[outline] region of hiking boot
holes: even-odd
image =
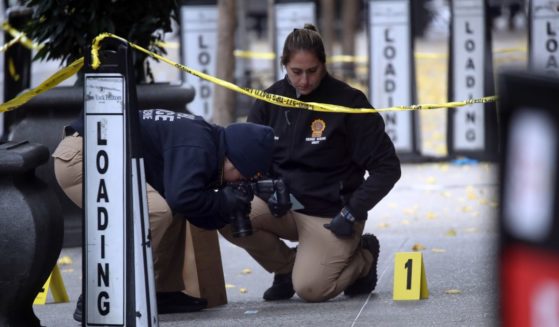
[[[373,259],[370,270],[367,275],[356,280],[349,286],[343,291],[346,296],[353,296],[363,294],[367,294],[371,292],[375,289],[377,282],[377,266],[379,254],[379,249],[380,247],[378,239],[372,234],[365,234],[361,236],[360,245],[362,249],[365,249],[371,252]]]
[[[83,296],[81,293],[78,298],[75,310],[73,314],[73,319],[78,322],[82,322],[83,316]]]
[[[156,292],[158,314],[180,313],[195,312],[207,308],[208,303],[206,299],[194,297],[179,291],[174,292]]]
[[[264,300],[269,301],[285,300],[289,299],[293,296],[295,292],[293,288],[291,272],[286,274],[275,274],[274,277],[273,285],[264,292],[263,297]]]

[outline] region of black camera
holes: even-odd
[[[282,179],[264,179],[252,183],[252,187],[254,194],[266,201],[272,214],[276,217],[280,217],[286,214],[292,207],[290,195],[289,191],[285,183]]]
[[[264,201],[268,201],[270,197],[275,196],[279,203],[286,204],[290,202],[290,198],[288,189],[285,183],[282,179],[265,179],[251,182],[250,183],[255,196],[261,197]]]
[[[234,237],[243,237],[251,235],[253,231],[250,219],[248,215],[250,212],[235,211],[230,218],[232,229],[232,233]],[[234,190],[237,197],[248,203],[253,199],[254,193],[249,183],[239,183],[234,185]]]
[[[255,195],[267,202],[271,209],[273,207],[278,209],[272,211],[273,216],[282,216],[291,206],[290,194],[286,185],[282,179],[261,179],[263,180],[241,182],[234,184],[236,195],[247,202],[251,201]],[[252,235],[252,226],[248,213],[236,212],[230,218],[234,237],[242,237]]]

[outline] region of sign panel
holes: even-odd
[[[524,108],[517,111],[511,119],[509,131],[507,156],[505,160],[506,168],[503,188],[504,192],[504,225],[510,234],[519,239],[534,241],[547,238],[552,231],[554,217],[553,213],[555,202],[555,182],[557,162],[557,128],[554,124],[553,117],[540,110],[533,108]]]
[[[369,97],[374,106],[378,108],[385,108],[397,105],[409,105],[413,103],[413,97],[412,82],[415,77],[410,73],[414,71],[411,66],[413,54],[410,31],[410,6],[408,0],[402,1],[369,1],[370,48],[369,75],[370,86]],[[385,123],[386,132],[391,138],[398,152],[410,152],[414,151],[413,118],[413,112],[396,112],[382,113]]]
[[[85,242],[85,279],[87,302],[96,304],[86,306],[86,325],[125,326],[126,268],[126,207],[125,188],[126,184],[125,163],[126,156],[125,145],[125,78],[120,74],[86,74],[84,90],[85,111],[84,168],[84,188]]]
[[[274,5],[275,21],[275,45],[276,61],[275,69],[276,79],[282,79],[285,73],[280,62],[283,50],[283,46],[288,34],[292,32],[294,28],[303,28],[305,23],[316,24],[315,3],[313,2],[292,2],[288,3],[277,3]]]
[[[531,69],[556,75],[559,73],[559,39],[558,35],[559,29],[559,12],[557,8],[559,2],[547,0],[530,0],[530,10],[529,61]]]
[[[452,92],[453,98],[449,101],[462,101],[467,99],[478,98],[485,96],[484,74],[485,68],[484,55],[486,50],[485,33],[485,0],[480,0],[452,0],[453,12],[452,56],[453,88]],[[475,104],[455,110],[453,117],[453,149],[457,151],[463,150],[470,151],[479,151],[485,149],[485,121],[483,104]]]
[[[182,61],[186,66],[210,75],[215,76],[216,72],[217,39],[218,17],[218,10],[216,5],[189,5],[181,7],[181,49]],[[193,100],[188,106],[189,110],[194,114],[202,116],[205,120],[210,120],[213,114],[213,106],[214,84],[210,82],[187,73],[183,72],[183,80],[187,82],[193,86],[196,92]]]
[[[499,86],[500,109],[499,113],[501,132],[500,144],[503,154],[499,169],[501,173],[499,179],[502,209],[499,213],[500,295],[501,319],[503,326],[559,326],[559,215],[557,166],[559,149],[559,113],[556,108],[559,98],[559,78],[540,71],[536,74],[530,72],[508,71],[502,73]]]

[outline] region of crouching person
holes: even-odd
[[[379,241],[375,235],[363,232],[369,211],[388,194],[401,175],[400,162],[393,143],[385,131],[384,119],[378,114],[359,114],[324,112],[294,109],[257,100],[250,111],[247,121],[273,127],[275,134],[275,145],[271,175],[276,178],[282,178],[286,186],[302,206],[292,207],[284,206],[277,202],[255,198],[252,204],[251,220],[254,234],[244,238],[233,238],[229,226],[219,231],[231,242],[243,248],[267,271],[274,274],[274,281],[263,297],[265,301],[286,300],[296,294],[305,301],[314,302],[325,301],[343,293],[347,296],[367,295],[375,289],[377,281],[377,265],[380,248]],[[307,23],[302,29],[295,29],[287,36],[281,59],[287,75],[267,89],[268,93],[295,98],[301,101],[333,104],[353,108],[372,108],[365,95],[360,91],[335,78],[328,73],[323,42],[315,26]],[[290,248],[283,240],[298,241],[297,248]]]
[[[185,288],[182,274],[184,257],[185,231],[185,218],[194,225],[206,229],[218,229],[227,225],[235,213],[249,214],[252,197],[227,184],[265,174],[271,165],[274,141],[273,128],[250,123],[234,123],[225,128],[208,123],[198,116],[159,109],[139,111],[140,121],[140,131],[146,176],[148,205],[153,253],[158,310],[159,314],[199,311],[208,306],[205,299],[193,297],[182,292]],[[82,153],[84,128],[83,117],[65,128],[65,136],[53,153],[55,173],[58,182],[65,193],[76,205],[82,207]],[[83,300],[80,295],[74,315],[75,320],[82,321]]]

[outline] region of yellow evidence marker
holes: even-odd
[[[393,296],[393,300],[417,300],[429,298],[429,289],[428,291],[425,269],[421,252],[399,252],[395,254],[394,265],[394,275]]]
[[[69,298],[65,288],[64,284],[59,268],[57,264],[55,264],[54,268],[41,290],[37,295],[33,303],[35,305],[42,305],[46,303],[49,287],[52,291],[52,295],[55,303],[65,302],[69,302]]]

